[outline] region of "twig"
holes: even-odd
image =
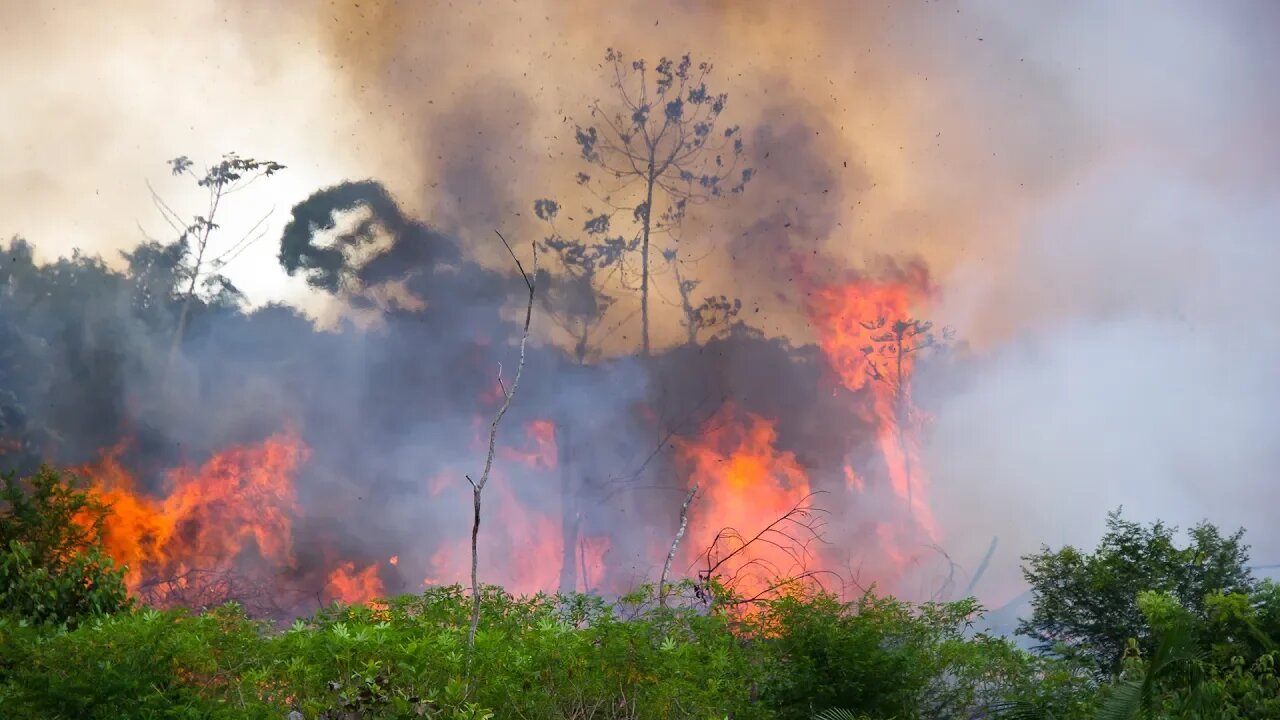
[[[661,574],[658,587],[660,607],[665,607],[667,594],[666,581],[679,545],[686,531],[689,507],[697,492],[699,487],[696,482],[688,492],[680,510],[678,529],[674,537]]]
[[[519,361],[510,389],[503,388],[504,401],[491,423],[486,461],[480,479],[476,481],[466,476],[473,489],[473,524],[471,536],[471,576],[472,608],[467,641],[469,649],[474,650],[480,614],[481,600],[478,576],[478,535],[481,517],[481,495],[489,479],[496,451],[496,436],[500,422],[508,410],[519,384],[526,358],[526,350],[534,304],[538,256],[536,243],[532,245],[533,249],[532,275],[526,272],[507,241],[499,231],[498,235],[511,255],[523,277],[528,290],[528,299],[519,350]]]

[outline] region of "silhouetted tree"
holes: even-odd
[[[558,259],[560,273],[546,273],[542,302],[555,322],[573,338],[573,358],[580,371],[600,348],[592,346],[595,331],[604,321],[617,299],[606,288],[621,270],[625,254],[636,249],[639,241],[637,237],[628,240],[622,235],[611,234],[611,215],[587,208],[587,217],[578,233],[563,230],[559,221],[561,207],[553,200],[541,199],[534,202],[534,213],[548,225],[548,233],[539,245],[540,250]],[[566,414],[555,421],[561,480],[561,512],[563,548],[559,587],[562,592],[573,592],[577,587],[577,558],[580,542],[582,519],[578,494],[584,489],[574,468],[572,414]]]
[[[265,223],[269,213],[252,226],[242,238],[216,255],[211,254],[210,242],[214,231],[220,228],[217,219],[226,197],[247,187],[261,178],[270,176],[286,167],[273,161],[242,158],[234,153],[223,154],[221,161],[198,172],[194,171],[195,163],[184,155],[169,161],[172,174],[188,176],[207,192],[207,210],[186,221],[152,190],[153,202],[168,224],[178,233],[182,257],[181,274],[186,286],[182,293],[180,309],[171,347],[171,358],[180,345],[186,330],[192,303],[201,286],[215,304],[222,304],[239,299],[239,293],[227,278],[218,271],[256,241],[265,236]]]
[[[619,219],[630,223],[629,234],[640,251],[641,351],[647,357],[650,347],[651,246],[657,235],[674,235],[691,206],[743,191],[754,171],[739,167],[745,149],[739,126],[720,127],[718,123],[727,101],[727,94],[713,94],[705,84],[713,65],[703,62],[695,65],[688,54],[674,60],[664,57],[651,66],[643,60],[626,62],[621,52],[611,49],[605,54],[617,95],[609,103],[595,102],[591,109],[591,124],[574,129],[582,158],[597,170],[577,174],[577,181],[595,197],[586,222],[607,231]]]
[[[606,213],[597,214],[588,208],[588,219],[584,221],[579,236],[563,231],[557,221],[561,208],[554,200],[542,199],[534,203],[535,214],[548,225],[549,233],[540,244],[540,249],[558,259],[562,274],[552,282],[550,292],[544,293],[543,302],[552,317],[574,340],[574,357],[579,364],[585,363],[592,352],[592,335],[617,299],[606,290],[608,284],[620,270],[625,254],[637,248],[638,238],[627,240],[623,235],[610,235],[611,216]]]
[[[908,507],[914,511],[914,492],[912,480],[911,455],[907,446],[906,425],[912,422],[910,400],[911,356],[930,348],[940,348],[954,336],[951,328],[943,328],[941,342],[933,332],[934,322],[905,318],[891,319],[881,316],[861,322],[862,326],[871,333],[869,344],[861,349],[867,359],[867,373],[871,381],[882,384],[890,390],[893,401],[893,417],[896,440],[905,463],[906,486]]]
[[[692,301],[692,293],[702,282],[698,280],[684,277],[680,267],[681,262],[675,249],[663,250],[663,256],[672,266],[680,296],[686,334],[686,343],[690,345],[697,344],[701,331],[716,329],[722,333],[728,331],[741,312],[742,304],[741,299],[724,296],[706,296],[696,307]]]

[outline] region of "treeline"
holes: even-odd
[[[492,586],[483,591],[481,624],[473,650],[466,643],[470,600],[460,587],[443,587],[360,606],[333,605],[282,630],[251,619],[235,604],[210,609],[161,611],[135,606],[100,542],[104,508],[69,476],[46,470],[23,480],[6,478],[0,508],[0,710],[4,718],[778,718],[1280,718],[1280,682],[1275,669],[1280,631],[1280,585],[1251,577],[1242,532],[1226,535],[1207,523],[1192,529],[1183,545],[1173,528],[1109,517],[1108,531],[1094,551],[1046,548],[1024,560],[1034,608],[1019,630],[1040,643],[1032,653],[1003,638],[979,632],[983,609],[973,601],[914,605],[869,592],[846,601],[799,584],[780,596],[746,605],[715,582],[680,584],[680,601],[658,606],[652,586],[613,600],[581,595],[515,598]]]
[[[365,563],[464,536],[456,505],[422,503],[423,478],[472,466],[473,420],[487,414],[498,368],[514,363],[509,344],[520,332],[503,310],[523,305],[520,280],[469,261],[458,240],[409,217],[377,182],[355,182],[320,190],[294,208],[280,245],[281,265],[307,274],[314,286],[348,308],[374,304],[379,323],[369,328],[347,323],[321,330],[299,310],[278,304],[251,309],[229,280],[214,269],[195,272],[196,242],[144,242],[122,254],[116,264],[82,253],[44,262],[24,239],[0,242],[0,468],[30,475],[45,461],[66,467],[95,462],[105,449],[124,447],[119,459],[138,480],[140,492],[155,492],[171,468],[199,463],[230,446],[254,443],[285,429],[296,429],[313,454],[296,479],[299,501],[311,520],[295,528],[297,546],[330,548],[334,555]],[[563,514],[566,553],[576,550],[578,538],[609,535],[619,555],[647,546],[646,527],[657,526],[664,538],[686,489],[649,478],[673,475],[666,439],[696,434],[727,400],[749,413],[778,420],[780,443],[814,469],[815,486],[828,481],[839,491],[845,461],[873,432],[856,399],[821,382],[827,366],[817,348],[765,337],[741,320],[702,324],[695,340],[641,355],[584,359],[581,344],[536,343],[528,352],[529,369],[506,425],[516,430],[536,420],[555,424],[561,487],[516,482],[520,504]],[[540,276],[536,320],[543,331],[557,317],[573,282],[557,270]],[[369,288],[398,286],[415,303],[378,305]],[[377,252],[328,254],[329,247],[356,248],[377,237]],[[573,590],[581,583],[568,561],[559,587]],[[384,578],[389,586],[414,587],[422,577]],[[636,523],[609,522],[624,505]],[[331,499],[360,497],[334,511]],[[421,510],[408,519],[402,509],[413,502]]]

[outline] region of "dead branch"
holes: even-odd
[[[503,402],[491,423],[485,465],[478,481],[466,476],[473,489],[473,524],[471,536],[471,576],[472,608],[467,641],[469,650],[474,648],[480,613],[481,599],[478,576],[478,535],[481,517],[481,499],[483,490],[489,479],[496,451],[496,437],[499,425],[510,406],[520,381],[526,358],[526,350],[535,298],[536,276],[538,269],[538,259],[537,244],[533,244],[532,274],[526,272],[510,245],[500,232],[495,231],[512,257],[528,288],[528,299],[520,344],[518,365],[510,388],[502,384]],[[501,384],[501,365],[499,365],[499,383]]]
[[[681,507],[679,518],[679,525],[669,550],[660,578],[658,588],[659,607],[665,607],[667,591],[666,582],[679,545],[686,531],[689,507],[697,492],[699,486],[696,482],[690,489]]]
[[[752,568],[758,568],[779,581],[749,601],[758,601],[765,594],[796,581],[815,578],[823,574],[831,574],[839,577],[837,573],[807,570],[813,554],[810,547],[814,542],[825,543],[822,533],[826,511],[810,504],[811,498],[824,491],[817,491],[802,498],[789,510],[749,538],[734,528],[722,528],[701,556],[706,562],[705,568],[698,573],[700,583],[708,583],[715,578],[724,587],[731,590],[738,585],[746,572]],[[786,569],[767,559],[746,556],[754,546],[771,546],[791,561],[792,565]],[[729,575],[723,575],[722,570],[730,560],[739,557],[748,558]],[[723,555],[717,554],[722,543],[733,543],[737,546]],[[704,591],[700,586],[694,590],[704,602],[719,599],[703,597]]]
[[[287,620],[295,615],[305,591],[280,585],[280,578],[263,576],[250,572],[241,572],[229,567],[190,568],[175,574],[148,578],[137,587],[136,595],[143,605],[162,608],[185,607],[201,611],[234,602],[240,606],[249,617],[278,621]]]

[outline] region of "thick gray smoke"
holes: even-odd
[[[1272,316],[1279,305],[1277,223],[1280,219],[1280,144],[1263,129],[1280,119],[1280,93],[1268,76],[1280,53],[1262,30],[1279,18],[1271,4],[1072,3],[1053,13],[1051,30],[1043,14],[998,4],[1004,29],[985,40],[1025,46],[1017,51],[1053,69],[1058,84],[1040,90],[1067,101],[1077,126],[1088,130],[1087,162],[1068,156],[1071,177],[1018,211],[1024,216],[1015,250],[1003,258],[971,258],[945,279],[947,318],[961,327],[984,327],[990,337],[958,391],[937,399],[940,412],[926,451],[937,483],[935,496],[955,552],[977,558],[994,534],[1002,541],[981,591],[996,605],[1019,592],[1017,557],[1043,544],[1093,544],[1106,512],[1119,506],[1136,519],[1159,518],[1186,526],[1203,519],[1229,527],[1246,526],[1259,563],[1276,563],[1280,545],[1270,511],[1280,500],[1276,477],[1280,459],[1275,430],[1280,419],[1280,333]],[[1033,157],[1041,164],[1051,162],[1042,148]]]

